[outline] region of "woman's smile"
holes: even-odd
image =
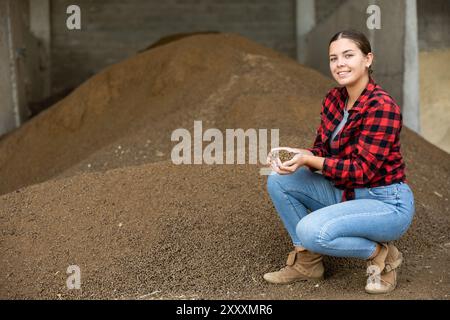
[[[341,71],[337,72],[337,75],[341,78],[345,78],[349,76],[351,72],[352,71]]]

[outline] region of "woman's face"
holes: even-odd
[[[329,56],[330,70],[335,80],[342,86],[351,86],[367,74],[368,70],[367,68],[371,65],[373,58],[372,53],[364,54],[352,40],[344,38],[331,42],[329,49]]]

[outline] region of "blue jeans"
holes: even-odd
[[[386,242],[399,239],[408,229],[413,219],[414,213],[414,196],[409,186],[403,182],[380,187],[366,188],[355,188],[355,200],[341,202],[343,190],[338,189],[320,174],[311,171],[305,167],[301,167],[291,174],[285,175],[280,175],[274,172],[268,176],[267,186],[269,194],[277,211],[295,246],[301,246],[313,252],[338,257],[351,257],[363,259],[368,259],[375,251],[377,242]]]

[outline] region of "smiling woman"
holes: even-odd
[[[369,293],[385,293],[395,289],[397,282],[396,270],[402,262],[402,254],[390,241],[399,239],[409,227],[414,215],[414,198],[410,187],[406,184],[405,165],[400,150],[400,132],[403,124],[400,108],[390,95],[377,84],[371,76],[371,66],[374,59],[370,44],[362,33],[350,30],[339,32],[332,37],[329,44],[329,59],[330,71],[339,86],[330,90],[323,101],[320,125],[312,148],[295,149],[299,155],[283,163],[271,163],[274,174],[270,175],[267,182],[269,195],[293,242],[294,250],[288,255],[287,266],[278,271],[265,274],[264,279],[272,283],[288,283],[300,280],[317,280],[323,278],[324,270],[322,256],[352,257],[367,260],[369,277],[365,290]]]

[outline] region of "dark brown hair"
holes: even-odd
[[[330,47],[331,43],[337,40],[344,38],[349,39],[356,43],[356,44],[361,51],[362,51],[364,55],[366,55],[372,51],[370,43],[367,38],[364,34],[358,31],[354,30],[345,30],[337,33],[332,37],[329,43]],[[369,66],[369,75],[373,74],[372,66]]]

